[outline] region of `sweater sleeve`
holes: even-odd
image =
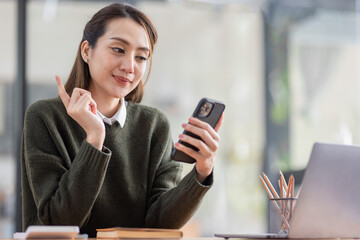
[[[43,111],[39,107],[31,106],[27,111],[24,122],[22,154],[22,168],[23,207],[24,219],[29,219],[25,224],[33,224],[37,222],[46,225],[77,225],[81,227],[86,221],[90,214],[93,205],[101,188],[111,154],[110,150],[104,148],[102,152],[95,148],[84,140],[83,140],[74,158],[70,160],[64,141],[61,136],[61,131],[66,131],[66,120],[60,121],[62,126],[58,130],[55,123],[51,122],[51,118],[45,118]],[[25,203],[32,201],[37,209],[27,209],[31,204]]]
[[[169,127],[162,126],[161,130],[165,135],[165,139],[160,139],[157,142],[160,146],[154,149],[158,151],[162,151],[161,154],[157,153],[151,154],[155,156],[160,156],[160,163],[157,168],[153,185],[148,203],[148,209],[146,219],[146,227],[165,228],[181,228],[193,215],[200,205],[204,195],[208,191],[212,184],[213,180],[213,173],[206,180],[206,185],[201,184],[196,177],[196,171],[194,167],[181,181],[182,163],[170,159],[173,147],[173,143]],[[156,162],[153,158],[152,161]]]

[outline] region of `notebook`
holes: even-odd
[[[293,215],[290,221],[290,228],[287,234],[215,234],[216,237],[231,238],[360,238],[360,146],[322,143],[315,143],[304,175],[300,195],[295,207]]]

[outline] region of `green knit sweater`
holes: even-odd
[[[29,107],[25,115],[21,154],[22,166],[23,230],[30,225],[78,225],[83,233],[88,233],[90,237],[95,237],[97,228],[113,227],[117,226],[130,227],[180,228],[189,220],[200,204],[202,198],[212,184],[212,174],[208,177],[206,186],[197,181],[194,169],[181,180],[182,165],[171,159],[171,152],[173,147],[168,120],[164,114],[155,108],[129,102],[127,108],[127,117],[123,128],[117,123],[110,125],[106,124],[106,136],[103,148],[101,152],[85,141],[86,135],[82,128],[68,115],[60,98],[38,101]]]

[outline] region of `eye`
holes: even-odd
[[[125,53],[125,51],[121,48],[115,47],[111,47],[112,50],[117,53]]]
[[[147,61],[148,59],[148,58],[141,56],[136,56],[136,60],[137,59],[142,62],[143,61]]]

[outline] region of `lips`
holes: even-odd
[[[114,78],[118,83],[123,84],[130,84],[131,82],[128,78],[120,76],[117,76],[113,75]]]

